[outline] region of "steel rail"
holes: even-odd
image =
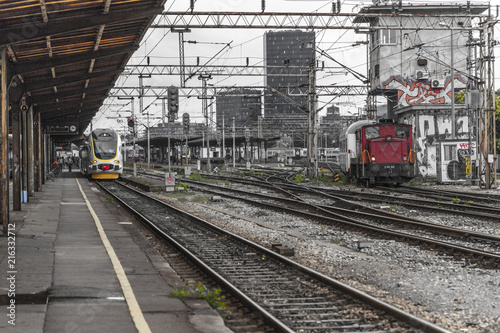
[[[394,202],[409,207],[425,210],[431,210],[445,213],[458,214],[475,218],[480,217],[488,219],[498,219],[500,209],[484,205],[477,205],[463,206],[451,203],[443,202],[434,202],[434,201],[395,197],[388,195],[378,194],[385,199],[378,199],[370,195],[357,192],[322,189],[316,189],[312,187],[287,183],[280,183],[279,187],[286,188],[292,188],[293,190],[302,192],[306,190],[325,195],[333,195],[340,199],[355,201],[367,201],[379,203],[384,202]],[[252,185],[252,182],[258,181],[261,186],[266,186],[270,188],[276,187],[276,185],[254,176],[252,181],[238,178],[221,176],[205,176],[205,177],[217,179],[221,178],[236,182]],[[372,208],[361,205],[360,206],[368,210],[379,211]],[[481,212],[486,210],[490,210],[492,214]],[[440,207],[436,207],[435,204],[439,204]],[[419,202],[428,204],[418,204]]]
[[[341,216],[342,219],[309,213],[293,209],[286,207],[269,204],[259,201],[252,200],[247,198],[238,197],[237,200],[245,201],[250,204],[259,206],[274,210],[284,211],[292,214],[306,217],[315,220],[321,220],[323,224],[328,222],[346,225],[360,229],[374,232],[388,236],[410,240],[425,244],[437,246],[449,250],[463,253],[467,255],[473,255],[488,258],[500,263],[500,255],[480,250],[436,240],[419,236],[412,235],[407,233],[391,230],[375,226],[362,222],[353,222],[348,218]],[[233,198],[235,197],[223,192],[205,189],[201,189],[202,191],[216,195]],[[219,189],[226,190],[230,190],[228,189],[219,187]],[[282,198],[270,198],[281,200]],[[192,181],[184,181],[189,182],[195,183]],[[255,193],[250,194],[255,195]]]
[[[476,193],[457,191],[453,191],[437,189],[418,188],[406,186],[401,186],[397,188],[389,188],[381,187],[381,189],[389,190],[401,193],[416,195],[421,195],[425,197],[435,197],[440,198],[444,197],[452,199],[453,198],[459,198],[465,200],[480,201],[484,201],[497,204],[500,203],[500,196],[493,194],[480,193]],[[490,206],[473,204],[474,206],[483,207],[492,207]]]
[[[110,191],[100,182],[96,182],[104,191],[120,202],[120,204],[149,227],[154,232],[162,238],[166,240],[176,248],[191,261],[201,270],[230,292],[244,304],[255,311],[262,315],[266,322],[282,332],[294,333],[292,330],[251,299],[244,293],[219,274],[212,269],[184,246],[159,228],[155,223],[126,203],[120,198]],[[239,236],[232,234],[209,223],[195,216],[167,204],[155,198],[146,195],[130,187],[120,184],[129,190],[134,192],[139,195],[146,197],[175,211],[205,224],[212,228],[236,238],[239,238]]]
[[[393,317],[406,323],[415,328],[420,329],[427,333],[451,333],[451,332],[421,318],[415,316],[341,282],[313,270],[279,254],[235,234],[227,231],[193,215],[176,208],[127,186],[120,184],[136,194],[143,196],[181,214],[197,221],[219,232],[229,236],[248,246],[249,246],[279,261],[328,285],[377,309],[384,311]],[[199,259],[181,244],[165,233],[152,222],[122,200],[109,191],[101,184],[97,182],[103,190],[115,198],[130,211],[137,216],[157,233],[169,241],[185,255],[193,260],[195,264],[212,277],[225,288],[230,291],[245,304],[263,315],[268,323],[277,325],[276,328],[283,332],[295,332],[281,322],[220,275]]]

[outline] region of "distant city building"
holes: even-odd
[[[218,127],[222,126],[224,116],[224,124],[226,128],[232,125],[232,118],[235,117],[235,124],[237,127],[246,126],[250,127],[257,123],[259,115],[261,117],[261,91],[253,89],[235,89],[217,96],[216,103],[216,122]]]
[[[315,63],[315,32],[311,31],[290,30],[290,31],[267,32],[264,36],[264,58],[265,66],[272,67],[279,67],[281,66],[290,67],[288,76],[266,75],[265,84],[287,94],[293,89],[292,94],[303,94],[300,96],[290,96],[295,102],[307,109],[308,107],[307,95],[308,85],[308,67]],[[291,123],[297,124],[297,121],[305,121],[307,118],[307,114],[299,108],[293,105],[283,97],[277,94],[271,94],[269,90],[264,99],[264,116],[267,121],[272,121],[277,125],[287,126]],[[266,72],[271,73],[270,68]]]
[[[183,138],[185,135],[183,124],[180,122],[171,122],[169,126],[161,124],[159,124],[155,127],[150,127],[150,137],[168,137],[170,132],[171,137],[176,138]],[[187,132],[188,137],[198,136],[202,136],[206,126],[204,123],[195,123],[191,122],[189,131]]]

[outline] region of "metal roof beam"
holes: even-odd
[[[98,108],[102,106],[102,97],[100,101],[95,101],[86,103],[83,105],[78,106],[74,105],[79,103],[69,103],[71,102],[56,104],[54,107],[54,105],[49,108],[42,106],[41,105],[36,107],[37,111],[44,114],[45,117],[47,113],[51,113],[53,112],[55,113],[60,111],[67,112],[65,111],[72,112],[82,110],[82,111],[87,110]]]
[[[136,21],[142,18],[146,18],[161,13],[164,8],[156,7],[142,7],[137,6],[137,8],[122,10],[115,10],[109,13],[98,13],[86,10],[79,10],[64,12],[59,12],[55,14],[50,14],[48,22],[44,22],[42,18],[34,18],[34,22],[30,22],[33,28],[31,32],[26,34],[26,25],[24,22],[19,24],[8,24],[6,28],[0,29],[0,45],[16,44],[29,41],[38,40],[47,36],[54,36],[60,34],[66,34],[77,31],[86,30],[103,25],[112,25],[118,23],[123,23],[129,21]]]
[[[126,47],[119,47],[103,49],[94,52],[94,51],[72,55],[57,56],[52,58],[47,59],[44,61],[40,60],[18,64],[13,65],[14,73],[22,75],[33,72],[44,70],[49,70],[53,67],[65,66],[84,61],[88,61],[95,59],[123,54],[132,53],[136,51],[139,46],[130,46]]]
[[[33,105],[36,107],[50,109],[57,109],[60,105],[64,106],[67,102],[71,108],[71,106],[79,105],[81,106],[86,103],[100,102],[105,100],[108,96],[104,96],[98,95],[100,96],[94,96],[88,97],[84,99],[78,98],[74,98],[70,100],[60,101],[58,102],[54,100],[47,101],[43,102],[39,102]]]
[[[46,126],[59,125],[67,123],[77,123],[81,124],[84,123],[88,123],[93,119],[93,115],[84,115],[82,112],[82,116],[78,116],[76,117],[73,115],[60,116],[56,118],[51,118],[47,120],[44,119],[43,125]],[[85,130],[85,128],[80,128],[80,132],[81,131]]]
[[[43,117],[44,120],[49,120],[63,117],[74,116],[92,116],[93,118],[93,113],[92,115],[88,114],[90,110],[91,111],[96,111],[100,108],[99,107],[95,107],[93,108],[83,109],[79,109],[71,110],[67,111],[53,112],[49,114],[44,114]]]
[[[90,89],[72,90],[68,92],[49,94],[51,95],[44,94],[40,96],[32,96],[31,99],[33,103],[41,103],[47,101],[55,100],[75,96],[92,93],[96,93],[96,92],[100,93],[104,91],[109,90],[114,87],[111,85],[107,85],[105,86],[92,88]],[[84,99],[81,100],[84,101]]]
[[[96,78],[99,78],[109,76],[118,75],[123,71],[119,70],[115,70],[113,71],[106,71],[89,73],[85,75],[78,75],[63,77],[59,77],[55,79],[51,80],[32,80],[25,83],[25,91],[29,92],[51,88],[56,85],[60,90],[64,85],[68,84],[80,82]]]

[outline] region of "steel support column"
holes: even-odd
[[[7,65],[7,48],[3,47],[0,51],[1,71],[0,94],[1,92],[0,139],[0,217],[2,224],[2,231],[4,235],[8,233],[9,211],[9,170],[8,147],[9,147],[8,140],[9,115],[8,102],[8,89],[7,84],[8,80]]]
[[[28,153],[27,157],[28,161],[28,193],[29,197],[35,196],[34,195],[34,138],[33,114],[33,109],[34,108],[30,107],[27,113],[27,141],[28,139],[27,145],[28,145],[27,149]]]
[[[10,166],[12,169],[10,171],[13,183],[13,211],[21,211],[21,156],[21,104],[25,93],[23,85],[19,79],[16,77],[11,80],[8,88],[9,92],[9,104],[11,109],[12,127],[12,137],[11,141],[12,147],[12,160]]]
[[[27,133],[27,112],[21,112],[21,117],[22,135],[21,133],[22,141],[22,157],[23,155],[22,162],[22,191],[21,189],[22,197],[22,202],[24,203],[28,202],[28,160],[27,155],[28,157],[28,149],[27,144],[28,146]]]
[[[19,105],[20,104],[14,103],[11,105],[12,119],[12,157],[13,161],[12,168],[13,194],[13,211],[20,211],[21,209],[21,144],[21,113]]]
[[[49,163],[49,158],[48,158],[50,155],[48,145],[48,135],[44,133],[43,134],[42,136],[43,140],[42,158],[43,160],[43,168],[42,183],[45,184],[47,179],[47,176],[51,169]]]
[[[37,192],[42,190],[42,144],[41,123],[40,125],[41,118],[40,113],[37,113],[34,120],[34,179],[34,188]]]

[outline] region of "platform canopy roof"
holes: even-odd
[[[105,99],[132,55],[139,45],[154,18],[163,11],[166,0],[0,0],[0,47],[7,48],[9,63],[10,104],[23,103],[33,107],[34,113],[41,113],[42,127],[53,126],[76,125],[80,132],[85,130]],[[58,136],[62,142],[69,137]]]

